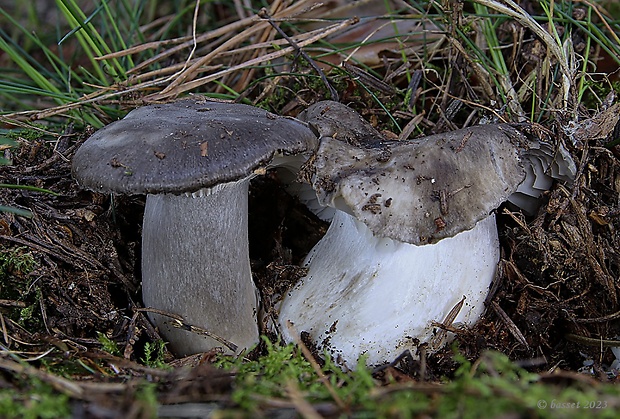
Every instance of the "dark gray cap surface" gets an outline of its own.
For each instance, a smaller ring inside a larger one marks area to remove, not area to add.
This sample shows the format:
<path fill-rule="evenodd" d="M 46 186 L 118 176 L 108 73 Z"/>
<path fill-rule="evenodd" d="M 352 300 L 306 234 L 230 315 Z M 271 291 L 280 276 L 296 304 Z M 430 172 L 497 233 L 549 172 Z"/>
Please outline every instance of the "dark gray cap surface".
<path fill-rule="evenodd" d="M 480 220 L 485 218 L 515 191 L 527 175 L 519 157 L 529 144 L 527 137 L 509 125 L 483 125 L 407 141 L 390 141 L 383 138 L 367 138 L 354 145 L 348 138 L 356 136 L 347 127 L 360 125 L 359 115 L 345 106 L 331 102 L 316 105 L 308 111 L 308 122 L 324 135 L 315 157 L 312 161 L 313 183 L 320 203 L 347 211 L 366 224 L 375 235 L 413 244 L 422 244 L 453 236 L 462 231 L 471 229 Z M 329 109 L 333 108 L 340 105 L 337 128 L 321 128 Z"/>
<path fill-rule="evenodd" d="M 133 110 L 126 117 L 99 130 L 84 143 L 76 153 L 73 160 L 73 175 L 83 187 L 102 192 L 116 192 L 130 194 L 189 192 L 227 182 L 235 181 L 251 175 L 253 171 L 269 164 L 276 153 L 297 154 L 314 150 L 318 142 L 317 138 L 305 124 L 292 118 L 281 117 L 255 107 L 239 104 L 198 100 L 185 100 L 161 105 L 150 105 Z"/>
<path fill-rule="evenodd" d="M 299 115 L 299 119 L 308 123 L 311 128 L 321 137 L 332 137 L 355 146 L 375 146 L 383 140 L 383 136 L 360 115 L 350 108 L 343 104 L 333 101 L 322 101 L 312 105 Z"/>

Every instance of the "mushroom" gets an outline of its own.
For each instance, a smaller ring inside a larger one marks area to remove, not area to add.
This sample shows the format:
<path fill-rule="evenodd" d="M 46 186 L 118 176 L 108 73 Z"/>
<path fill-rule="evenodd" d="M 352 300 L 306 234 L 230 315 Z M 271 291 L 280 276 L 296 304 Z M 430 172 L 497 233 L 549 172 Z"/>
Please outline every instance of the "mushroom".
<path fill-rule="evenodd" d="M 282 298 L 279 322 L 284 339 L 291 342 L 295 333 L 306 332 L 319 349 L 329 351 L 336 361 L 353 369 L 360 355 L 365 355 L 367 364 L 374 365 L 390 362 L 406 349 L 414 350 L 420 342 L 428 342 L 430 351 L 439 348 L 447 336 L 436 327 L 436 323 L 461 323 L 471 325 L 481 316 L 489 286 L 494 278 L 500 253 L 497 228 L 493 211 L 517 190 L 528 174 L 535 174 L 522 159 L 530 146 L 542 149 L 518 130 L 507 124 L 478 126 L 408 141 L 388 141 L 351 109 L 335 102 L 321 102 L 307 110 L 305 118 L 320 137 L 320 146 L 307 168 L 320 204 L 337 210 L 326 234 L 311 251 L 304 262 L 309 272 Z"/>
<path fill-rule="evenodd" d="M 109 125 L 95 133 L 76 152 L 73 162 L 73 174 L 82 186 L 102 193 L 147 194 L 143 225 L 142 248 L 142 288 L 144 304 L 148 307 L 180 315 L 188 323 L 206 330 L 216 338 L 205 337 L 170 325 L 167 317 L 150 313 L 150 317 L 176 354 L 185 355 L 209 350 L 228 340 L 230 350 L 237 352 L 258 342 L 258 327 L 257 320 L 258 300 L 250 269 L 247 218 L 248 186 L 251 179 L 270 165 L 293 164 L 288 156 L 299 155 L 297 159 L 306 160 L 301 154 L 313 150 L 317 142 L 316 136 L 305 124 L 295 119 L 277 116 L 263 110 L 246 105 L 198 100 L 186 100 L 168 104 L 145 106 L 132 111 L 123 119 Z"/>
<path fill-rule="evenodd" d="M 508 201 L 524 211 L 527 215 L 534 215 L 540 204 L 540 199 L 546 191 L 548 191 L 552 185 L 554 180 L 559 180 L 569 184 L 573 182 L 576 172 L 576 168 L 575 164 L 567 150 L 563 147 L 554 148 L 549 143 L 532 140 L 529 144 L 529 149 L 522 151 L 522 158 L 529 163 L 524 166 L 526 173 L 526 177 L 513 194 L 508 197 Z"/>

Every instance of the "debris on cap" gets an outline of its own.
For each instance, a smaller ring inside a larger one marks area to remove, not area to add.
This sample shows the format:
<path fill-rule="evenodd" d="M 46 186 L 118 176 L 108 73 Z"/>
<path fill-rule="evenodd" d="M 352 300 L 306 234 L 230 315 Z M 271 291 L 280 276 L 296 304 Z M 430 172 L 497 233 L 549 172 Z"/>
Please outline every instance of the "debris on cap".
<path fill-rule="evenodd" d="M 574 176 L 574 164 L 565 150 L 555 160 L 549 145 L 529 137 L 509 124 L 480 125 L 440 134 L 404 141 L 387 140 L 353 110 L 339 103 L 327 101 L 317 103 L 308 109 L 303 116 L 313 130 L 321 136 L 321 143 L 309 169 L 320 204 L 346 211 L 365 223 L 374 234 L 413 244 L 431 243 L 472 228 L 515 193 L 526 178 L 533 179 L 521 189 L 539 197 L 551 184 L 545 173 L 564 180 Z"/>

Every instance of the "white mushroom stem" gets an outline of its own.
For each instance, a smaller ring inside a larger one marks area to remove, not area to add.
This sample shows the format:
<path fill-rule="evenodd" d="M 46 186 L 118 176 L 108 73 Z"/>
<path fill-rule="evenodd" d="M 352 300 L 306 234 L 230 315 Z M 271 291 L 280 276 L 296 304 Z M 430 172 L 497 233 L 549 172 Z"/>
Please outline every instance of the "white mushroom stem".
<path fill-rule="evenodd" d="M 332 353 L 334 359 L 350 368 L 354 368 L 359 357 L 365 353 L 369 365 L 376 365 L 392 361 L 406 349 L 416 350 L 414 339 L 424 342 L 432 338 L 437 329 L 432 322 L 443 322 L 454 307 L 465 297 L 464 303 L 454 322 L 473 324 L 482 314 L 489 286 L 494 277 L 499 256 L 499 244 L 494 215 L 477 223 L 473 229 L 442 240 L 432 245 L 417 246 L 388 239 L 375 237 L 366 225 L 343 211 L 337 211 L 328 232 L 309 254 L 305 263 L 309 270 L 307 275 L 284 297 L 279 318 L 280 325 L 285 341 L 294 340 L 286 322 L 292 322 L 295 333 L 308 332 L 313 342 Z"/>
<path fill-rule="evenodd" d="M 258 304 L 256 290 L 251 276 L 248 243 L 248 192 L 249 178 L 241 181 L 225 184 L 190 195 L 148 195 L 144 214 L 142 256 L 143 298 L 146 306 L 181 315 L 187 323 L 204 329 L 235 344 L 239 351 L 258 342 L 257 310 Z M 188 331 L 173 327 L 169 318 L 151 313 L 152 321 L 159 327 L 163 337 L 170 343 L 170 349 L 179 356 L 206 351 L 223 345 L 216 340 Z"/>

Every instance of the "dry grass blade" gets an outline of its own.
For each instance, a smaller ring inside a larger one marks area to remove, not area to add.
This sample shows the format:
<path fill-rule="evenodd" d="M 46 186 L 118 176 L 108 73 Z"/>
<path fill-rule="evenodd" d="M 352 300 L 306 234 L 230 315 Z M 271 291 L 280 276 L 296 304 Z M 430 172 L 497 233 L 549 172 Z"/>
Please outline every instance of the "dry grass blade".
<path fill-rule="evenodd" d="M 620 340 L 615 340 L 596 338 L 592 338 L 584 336 L 577 335 L 572 333 L 569 333 L 564 336 L 569 340 L 583 344 L 588 346 L 601 347 L 620 347 Z"/>
<path fill-rule="evenodd" d="M 238 34 L 195 62 L 179 74 L 177 78 L 168 86 L 162 91 L 162 96 L 170 96 L 170 92 L 176 91 L 178 86 L 188 81 L 192 81 L 200 71 L 200 67 L 207 64 L 221 52 L 233 47 L 250 38 L 255 34 L 263 31 L 270 26 L 260 16 L 256 15 L 247 21 L 251 21 L 251 26 L 247 27 L 244 31 Z M 292 15 L 299 10 L 300 6 L 305 4 L 305 1 L 297 3 L 281 11 L 278 11 L 281 1 L 277 1 L 272 4 L 270 14 L 277 18 L 282 18 Z"/>
<path fill-rule="evenodd" d="M 579 318 L 575 319 L 575 322 L 580 323 L 602 323 L 607 322 L 613 320 L 620 319 L 620 311 L 616 312 L 608 315 L 595 318 Z"/>
<path fill-rule="evenodd" d="M 128 83 L 139 81 L 154 76 L 158 78 L 129 86 L 125 83 L 100 88 L 77 101 L 41 111 L 36 110 L 17 112 L 3 116 L 12 118 L 25 117 L 32 119 L 43 119 L 58 115 L 62 115 L 72 110 L 89 104 L 100 103 L 113 98 L 137 92 L 144 92 L 164 86 L 167 86 L 162 90 L 145 97 L 141 101 L 160 101 L 169 99 L 183 93 L 224 77 L 237 71 L 244 70 L 295 52 L 295 48 L 290 46 L 266 54 L 258 51 L 267 47 L 283 45 L 287 43 L 285 39 L 269 42 L 264 37 L 260 43 L 252 42 L 252 45 L 239 47 L 240 44 L 266 31 L 275 33 L 268 22 L 259 16 L 254 16 L 240 20 L 185 42 L 138 65 L 127 72 L 135 74 Z M 203 56 L 192 59 L 191 54 L 185 62 L 177 64 L 150 72 L 140 74 L 140 70 L 188 47 L 195 47 L 198 43 L 215 38 L 219 40 L 226 39 L 223 43 Z M 358 21 L 355 17 L 323 28 L 292 37 L 298 47 L 302 48 L 344 30 Z M 220 58 L 227 57 L 227 63 L 233 62 L 230 55 L 246 52 L 253 52 L 255 57 L 201 78 L 196 78 L 198 74 L 220 68 L 220 64 L 208 64 Z M 309 0 L 299 2 L 273 14 L 272 19 L 276 21 L 292 18 L 308 9 Z M 156 47 L 158 43 L 149 43 L 142 46 L 136 46 L 121 52 L 121 56 L 132 54 L 147 48 Z M 246 29 L 227 40 L 227 36 L 242 28 Z M 102 60 L 112 56 L 102 56 Z M 272 9 L 276 7 L 274 2 Z"/>
<path fill-rule="evenodd" d="M 575 0 L 576 3 L 582 3 L 593 9 L 592 10 L 596 13 L 600 20 L 607 30 L 609 34 L 613 37 L 616 43 L 620 44 L 620 38 L 617 34 L 615 30 L 610 26 L 605 16 L 609 18 L 613 19 L 609 12 L 606 11 L 601 4 L 596 3 L 586 0 Z"/>
<path fill-rule="evenodd" d="M 303 418 L 310 419 L 321 419 L 322 417 L 312 406 L 304 397 L 295 381 L 289 380 L 286 384 L 286 388 L 289 396 L 297 411 Z"/>
<path fill-rule="evenodd" d="M 203 328 L 193 325 L 187 323 L 176 319 L 171 320 L 171 325 L 175 327 L 180 329 L 189 331 L 193 333 L 201 335 L 206 336 L 217 341 L 225 346 L 232 351 L 235 352 L 238 350 L 238 346 L 232 342 L 229 341 Z"/>
<path fill-rule="evenodd" d="M 19 301 L 3 299 L 0 299 L 0 306 L 9 307 L 16 307 L 25 308 L 26 306 L 25 302 Z"/>
<path fill-rule="evenodd" d="M 207 61 L 213 56 L 217 55 L 218 51 L 224 50 L 231 45 L 235 45 L 264 28 L 253 26 L 262 20 L 256 16 L 253 17 L 232 23 L 221 28 L 216 29 L 198 37 L 194 40 L 189 41 L 170 49 L 166 50 L 151 58 L 137 65 L 128 71 L 128 74 L 139 74 L 143 69 L 161 61 L 180 51 L 190 47 L 196 47 L 198 43 L 213 39 L 217 39 L 216 44 L 224 41 L 220 46 L 215 49 L 208 55 L 202 58 L 203 61 Z M 229 39 L 236 30 L 245 27 L 253 30 L 249 32 L 245 31 L 241 33 L 245 36 L 235 35 L 232 40 Z M 188 70 L 199 67 L 198 60 L 195 60 Z"/>
<path fill-rule="evenodd" d="M 307 361 L 309 362 L 321 381 L 325 386 L 331 396 L 340 409 L 346 409 L 346 405 L 334 389 L 329 380 L 323 372 L 310 351 L 306 346 L 301 340 L 299 336 L 295 330 L 291 322 L 287 322 L 287 326 L 291 331 L 291 335 L 295 337 L 295 342 L 302 352 Z"/>
<path fill-rule="evenodd" d="M 497 302 L 493 301 L 491 304 L 491 306 L 496 313 L 505 324 L 508 329 L 515 338 L 518 341 L 524 346 L 529 348 L 529 344 L 523 334 L 512 320 L 508 315 L 501 307 Z"/>
<path fill-rule="evenodd" d="M 296 50 L 292 47 L 285 47 L 287 48 L 267 54 L 226 69 L 205 77 L 197 79 L 187 82 L 178 84 L 174 89 L 168 88 L 161 92 L 153 95 L 147 96 L 146 100 L 153 101 L 159 101 L 176 96 L 182 93 L 196 88 L 210 82 L 218 79 L 227 74 L 250 67 L 288 55 Z M 319 34 L 304 41 L 299 42 L 298 46 L 302 48 L 328 36 L 346 28 L 357 22 L 357 19 L 353 18 L 327 28 Z"/>
<path fill-rule="evenodd" d="M 462 44 L 455 38 L 449 37 L 448 40 L 469 63 L 472 69 L 477 76 L 482 88 L 487 96 L 491 98 L 495 96 L 494 86 L 491 83 L 491 78 L 489 74 L 486 70 L 474 57 L 470 55 Z"/>
<path fill-rule="evenodd" d="M 264 8 L 259 12 L 259 16 L 268 21 L 275 31 L 286 40 L 290 46 L 294 48 L 296 53 L 301 55 L 309 64 L 312 68 L 319 76 L 330 93 L 332 100 L 338 101 L 339 96 L 337 92 L 329 82 L 323 71 L 318 66 L 313 59 L 308 56 L 299 46 L 296 42 L 285 33 L 268 14 L 266 9 Z"/>
<path fill-rule="evenodd" d="M 169 40 L 150 42 L 128 48 L 124 50 L 111 53 L 97 58 L 100 61 L 113 58 L 118 58 L 139 53 L 151 49 L 156 49 L 168 45 L 180 43 L 173 48 L 168 49 L 132 68 L 128 73 L 137 73 L 143 69 L 155 63 L 160 62 L 170 56 L 184 49 L 190 48 L 195 45 L 214 39 L 226 38 L 233 33 L 261 22 L 263 20 L 256 15 L 254 15 L 236 21 L 198 36 L 194 37 L 191 36 Z M 293 11 L 299 10 L 295 6 Z"/>
<path fill-rule="evenodd" d="M 84 393 L 84 389 L 75 382 L 37 369 L 31 366 L 11 360 L 4 359 L 0 359 L 0 369 L 18 374 L 22 374 L 37 378 L 49 384 L 57 390 L 77 398 L 81 398 Z"/>
<path fill-rule="evenodd" d="M 103 55 L 95 58 L 98 61 L 103 61 L 111 59 L 116 59 L 154 49 L 156 49 L 176 44 L 181 44 L 174 47 L 180 50 L 191 47 L 194 41 L 190 35 L 186 37 L 178 38 L 158 41 L 154 41 L 141 44 L 122 50 Z M 210 32 L 197 38 L 196 41 L 203 42 L 204 40 L 212 38 L 211 33 Z M 168 49 L 164 52 L 170 52 L 169 55 L 178 51 L 175 49 Z M 140 66 L 135 66 L 130 72 L 134 70 Z"/>
<path fill-rule="evenodd" d="M 436 323 L 432 324 L 440 329 L 437 333 L 428 343 L 428 347 L 434 350 L 438 349 L 445 343 L 448 332 L 448 330 L 452 328 L 454 321 L 460 312 L 465 302 L 465 295 L 458 303 L 457 302 L 454 306 L 450 311 L 445 317 L 441 323 Z"/>
<path fill-rule="evenodd" d="M 507 5 L 498 2 L 493 0 L 472 0 L 476 2 L 512 17 L 516 19 L 519 23 L 533 31 L 546 45 L 552 54 L 557 60 L 561 69 L 563 84 L 563 107 L 568 110 L 569 97 L 571 90 L 571 82 L 574 76 L 574 71 L 571 67 L 566 53 L 561 44 L 522 8 L 511 0 L 504 0 Z"/>
<path fill-rule="evenodd" d="M 205 329 L 188 323 L 184 321 L 183 317 L 177 314 L 149 307 L 144 308 L 139 308 L 135 310 L 138 312 L 148 312 L 171 318 L 170 324 L 174 327 L 189 331 L 196 334 L 206 336 L 215 340 L 234 352 L 238 351 L 238 346 L 235 344 Z"/>

